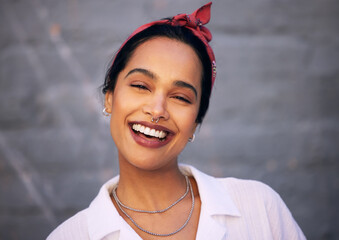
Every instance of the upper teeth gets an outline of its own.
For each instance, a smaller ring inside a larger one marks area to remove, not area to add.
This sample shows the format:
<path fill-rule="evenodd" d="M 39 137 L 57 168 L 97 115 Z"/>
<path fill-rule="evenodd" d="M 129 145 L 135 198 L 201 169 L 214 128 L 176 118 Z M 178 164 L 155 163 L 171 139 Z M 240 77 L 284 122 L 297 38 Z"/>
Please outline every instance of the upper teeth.
<path fill-rule="evenodd" d="M 167 133 L 166 132 L 153 129 L 144 126 L 140 124 L 133 124 L 132 129 L 133 127 L 133 130 L 143 133 L 143 134 L 159 138 L 163 138 L 166 137 Z"/>

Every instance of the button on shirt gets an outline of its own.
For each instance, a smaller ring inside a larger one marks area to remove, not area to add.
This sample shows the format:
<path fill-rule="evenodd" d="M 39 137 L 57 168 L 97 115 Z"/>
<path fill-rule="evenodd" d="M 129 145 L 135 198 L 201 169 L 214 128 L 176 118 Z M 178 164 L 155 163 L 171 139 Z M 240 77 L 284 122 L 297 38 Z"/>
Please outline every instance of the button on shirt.
<path fill-rule="evenodd" d="M 256 181 L 235 179 L 236 178 L 215 178 L 203 173 L 191 166 L 185 165 L 180 165 L 180 169 L 185 175 L 193 176 L 197 183 L 201 201 L 201 208 L 199 222 L 196 239 L 201 240 L 211 239 L 216 240 L 232 239 L 236 240 L 243 239 L 286 239 L 290 240 L 299 239 L 306 239 L 303 233 L 293 218 L 290 212 L 278 194 L 265 184 Z M 119 175 L 106 183 L 102 186 L 97 196 L 92 202 L 88 208 L 78 213 L 63 223 L 48 236 L 47 240 L 67 240 L 71 239 L 110 240 L 141 240 L 140 236 L 130 227 L 120 215 L 111 201 L 110 194 L 113 188 L 119 182 Z"/>

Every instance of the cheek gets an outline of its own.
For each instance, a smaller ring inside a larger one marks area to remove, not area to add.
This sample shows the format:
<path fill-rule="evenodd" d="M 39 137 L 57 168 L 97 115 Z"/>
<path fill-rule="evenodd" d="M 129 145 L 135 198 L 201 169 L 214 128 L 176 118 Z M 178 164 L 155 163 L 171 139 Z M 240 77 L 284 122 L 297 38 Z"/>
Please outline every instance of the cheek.
<path fill-rule="evenodd" d="M 111 124 L 112 131 L 118 131 L 119 129 L 119 125 L 123 124 L 124 119 L 126 116 L 127 112 L 130 107 L 129 106 L 130 104 L 127 97 L 125 101 L 125 99 L 124 97 L 125 93 L 122 91 L 115 91 L 112 100 L 112 104 L 111 117 L 110 126 Z"/>
<path fill-rule="evenodd" d="M 189 109 L 185 108 L 186 109 L 182 109 L 177 107 L 173 107 L 173 109 L 171 109 L 171 116 L 175 121 L 177 124 L 179 129 L 190 137 L 194 130 L 196 125 L 196 120 L 198 112 L 198 107 L 193 107 Z"/>
<path fill-rule="evenodd" d="M 132 108 L 136 101 L 131 97 L 131 93 L 130 95 L 127 90 L 123 88 L 120 88 L 115 90 L 112 100 L 112 117 L 120 117 L 124 116 L 127 112 L 129 110 Z"/>
<path fill-rule="evenodd" d="M 112 100 L 112 108 L 111 119 L 111 123 L 114 123 L 116 120 L 121 114 L 119 114 L 123 108 L 122 102 L 118 100 L 120 99 L 115 95 Z"/>
<path fill-rule="evenodd" d="M 112 99 L 112 104 L 111 119 L 110 124 L 112 133 L 113 132 L 118 132 L 121 128 L 123 125 L 127 124 L 127 120 L 128 116 L 129 116 L 141 109 L 141 105 L 142 103 L 140 97 L 136 96 L 135 94 L 131 94 L 131 90 L 127 88 L 123 87 L 119 87 L 121 88 L 116 89 Z"/>

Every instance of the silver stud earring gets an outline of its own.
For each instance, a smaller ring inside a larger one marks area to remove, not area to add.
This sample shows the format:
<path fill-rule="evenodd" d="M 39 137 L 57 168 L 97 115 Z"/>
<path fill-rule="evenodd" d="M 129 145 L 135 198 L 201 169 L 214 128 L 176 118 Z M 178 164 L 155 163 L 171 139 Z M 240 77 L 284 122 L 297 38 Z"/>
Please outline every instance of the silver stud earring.
<path fill-rule="evenodd" d="M 193 134 L 192 137 L 191 137 L 187 140 L 192 143 L 193 141 L 194 143 L 195 138 L 195 134 Z"/>
<path fill-rule="evenodd" d="M 108 116 L 111 114 L 107 112 L 107 108 L 105 107 L 102 112 L 102 113 L 104 116 Z"/>

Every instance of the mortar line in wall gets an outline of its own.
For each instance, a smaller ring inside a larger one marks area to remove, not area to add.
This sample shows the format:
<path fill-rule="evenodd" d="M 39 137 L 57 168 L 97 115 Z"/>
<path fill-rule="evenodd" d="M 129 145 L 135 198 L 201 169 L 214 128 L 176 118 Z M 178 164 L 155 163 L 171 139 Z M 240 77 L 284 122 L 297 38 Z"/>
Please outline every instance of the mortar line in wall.
<path fill-rule="evenodd" d="M 6 150 L 7 159 L 8 163 L 12 166 L 19 178 L 23 183 L 32 198 L 41 209 L 44 215 L 52 226 L 56 226 L 56 218 L 52 211 L 48 207 L 46 203 L 48 201 L 53 201 L 53 203 L 58 205 L 58 198 L 52 190 L 45 190 L 45 194 L 48 199 L 46 202 L 35 186 L 32 180 L 32 176 L 40 182 L 43 182 L 40 174 L 32 166 L 29 159 L 24 156 L 12 146 L 7 143 L 4 137 L 0 135 L 1 139 L 1 143 L 0 148 Z M 11 6 L 8 5 L 5 10 L 1 9 L 1 10 L 17 40 L 18 40 L 18 46 L 20 50 L 26 58 L 29 66 L 32 68 L 35 75 L 35 79 L 40 86 L 42 86 L 46 84 L 45 80 L 47 75 L 44 69 L 40 59 L 36 51 L 32 46 L 24 44 L 26 33 L 16 17 Z M 72 116 L 62 108 L 58 107 L 54 101 L 47 101 L 48 108 L 57 114 L 65 128 L 68 129 L 67 133 L 72 142 L 79 138 L 79 129 L 74 124 Z M 25 169 L 21 167 L 25 165 Z"/>
<path fill-rule="evenodd" d="M 5 137 L 0 132 L 0 150 L 4 153 L 5 157 L 4 158 L 7 162 L 14 170 L 17 175 L 24 185 L 33 201 L 36 203 L 51 226 L 57 226 L 57 219 L 55 215 L 46 202 L 43 197 L 39 192 L 37 187 L 34 183 L 33 178 L 34 175 L 39 181 L 39 175 L 22 153 L 12 148 L 5 139 Z"/>
<path fill-rule="evenodd" d="M 50 15 L 48 9 L 38 0 L 33 1 L 29 1 L 37 15 L 40 22 L 44 27 L 45 31 L 48 35 L 50 40 L 54 45 L 60 58 L 65 64 L 78 82 L 86 89 L 94 89 L 91 83 L 91 78 L 85 69 L 81 64 L 75 57 L 71 47 L 66 43 L 61 34 L 61 29 L 54 31 L 54 32 L 49 29 L 53 26 L 49 18 Z M 92 97 L 88 97 L 84 91 L 83 94 L 88 104 L 89 110 L 96 112 L 97 107 L 96 103 Z M 82 90 L 83 88 L 78 88 Z"/>
<path fill-rule="evenodd" d="M 16 15 L 8 4 L 6 11 L 2 11 L 10 26 L 13 32 L 19 43 L 19 46 L 27 59 L 29 64 L 32 68 L 36 76 L 35 81 L 36 79 L 40 86 L 44 86 L 46 83 L 47 75 L 44 68 L 42 63 L 36 51 L 32 46 L 28 45 L 24 45 L 24 39 L 27 34 L 23 28 L 20 24 L 17 18 L 15 18 Z M 48 101 L 49 107 L 56 110 L 59 114 L 58 115 L 61 119 L 63 124 L 67 127 L 74 129 L 73 119 L 68 113 L 59 108 L 55 105 L 54 101 Z"/>

